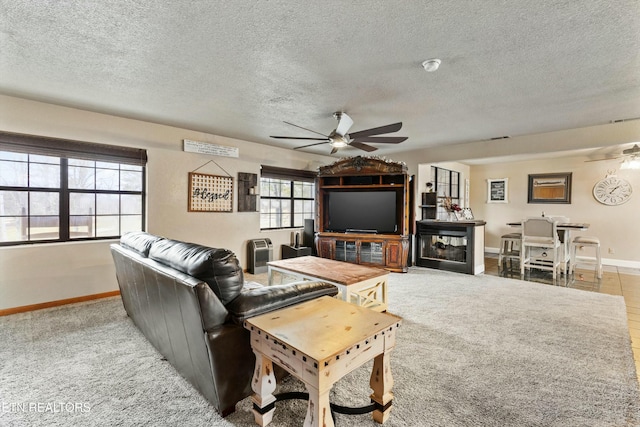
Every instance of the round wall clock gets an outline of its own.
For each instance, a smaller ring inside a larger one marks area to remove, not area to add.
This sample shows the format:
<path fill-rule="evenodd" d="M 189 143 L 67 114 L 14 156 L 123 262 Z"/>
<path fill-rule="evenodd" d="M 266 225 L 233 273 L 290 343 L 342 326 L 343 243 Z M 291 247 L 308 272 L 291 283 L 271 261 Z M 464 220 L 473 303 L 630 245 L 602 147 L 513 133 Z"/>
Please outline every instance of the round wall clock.
<path fill-rule="evenodd" d="M 599 202 L 606 205 L 613 206 L 622 204 L 628 201 L 632 193 L 632 188 L 629 182 L 614 175 L 609 175 L 596 183 L 593 188 L 593 197 Z"/>

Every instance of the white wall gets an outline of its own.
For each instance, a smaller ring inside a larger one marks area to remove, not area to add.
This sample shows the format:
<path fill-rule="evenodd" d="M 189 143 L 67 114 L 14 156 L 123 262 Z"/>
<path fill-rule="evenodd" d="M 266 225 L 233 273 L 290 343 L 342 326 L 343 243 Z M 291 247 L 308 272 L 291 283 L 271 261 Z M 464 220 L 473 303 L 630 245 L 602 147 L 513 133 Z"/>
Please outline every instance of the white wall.
<path fill-rule="evenodd" d="M 640 230 L 636 219 L 640 210 L 640 175 L 637 171 L 624 173 L 636 190 L 632 200 L 623 206 L 607 207 L 597 204 L 590 195 L 593 185 L 612 165 L 608 162 L 586 163 L 580 158 L 531 161 L 474 166 L 465 165 L 463 160 L 514 154 L 526 155 L 542 152 L 605 146 L 640 141 L 640 121 L 635 121 L 513 138 L 509 140 L 472 142 L 446 147 L 438 147 L 393 155 L 390 160 L 406 162 L 410 174 L 416 175 L 416 194 L 421 195 L 429 176 L 418 172 L 433 163 L 463 172 L 463 179 L 470 177 L 470 206 L 477 218 L 487 220 L 487 247 L 498 247 L 498 235 L 510 230 L 503 224 L 540 211 L 568 216 L 577 221 L 592 223 L 588 234 L 597 235 L 603 242 L 608 263 L 640 265 Z M 152 233 L 212 246 L 225 247 L 235 252 L 246 268 L 246 241 L 253 238 L 268 237 L 273 240 L 275 259 L 279 258 L 280 245 L 290 242 L 290 231 L 260 232 L 258 213 L 187 213 L 187 174 L 213 158 L 237 180 L 237 172 L 259 173 L 259 164 L 314 170 L 320 165 L 332 163 L 334 158 L 303 153 L 166 126 L 67 108 L 0 95 L 0 130 L 6 131 L 144 148 L 148 149 L 147 230 Z M 0 248 L 0 310 L 9 308 L 117 290 L 108 242 L 101 241 Z M 574 172 L 572 205 L 526 205 L 526 181 L 528 173 Z M 200 155 L 181 151 L 184 138 L 237 147 L 241 150 L 239 159 Z M 508 177 L 511 203 L 504 205 L 486 204 L 486 179 Z M 225 174 L 211 163 L 199 171 L 214 174 Z M 606 253 L 612 247 L 616 254 Z"/>
<path fill-rule="evenodd" d="M 516 231 L 505 224 L 520 220 L 527 216 L 544 213 L 567 216 L 573 221 L 591 223 L 590 229 L 582 234 L 597 236 L 601 240 L 604 260 L 606 264 L 640 268 L 640 227 L 637 220 L 640 210 L 640 171 L 617 171 L 619 176 L 628 179 L 635 190 L 630 201 L 620 206 L 604 206 L 594 200 L 591 189 L 598 180 L 605 177 L 607 170 L 619 168 L 619 161 L 584 162 L 588 159 L 579 153 L 581 149 L 616 146 L 640 141 L 640 120 L 631 121 L 531 135 L 527 135 L 504 140 L 471 142 L 395 154 L 393 159 L 407 163 L 409 173 L 418 174 L 416 191 L 417 195 L 425 189 L 424 184 L 429 178 L 427 166 L 433 164 L 452 165 L 451 169 L 465 173 L 465 160 L 495 158 L 492 163 L 477 165 L 470 161 L 470 200 L 469 204 L 476 218 L 487 221 L 485 245 L 488 251 L 497 251 L 501 234 Z M 564 205 L 527 204 L 528 175 L 548 172 L 573 172 L 572 203 Z M 486 204 L 487 182 L 489 178 L 509 178 L 509 204 Z M 541 158 L 540 153 L 559 153 L 557 158 Z M 505 162 L 506 156 L 534 159 Z M 576 150 L 576 156 L 566 157 L 566 150 Z M 420 220 L 420 210 L 416 208 L 416 217 Z M 613 249 L 614 253 L 609 253 L 609 248 Z"/>
<path fill-rule="evenodd" d="M 260 164 L 289 168 L 317 170 L 317 166 L 334 162 L 333 158 L 277 148 L 183 129 L 62 107 L 0 95 L 0 130 L 5 131 L 143 148 L 148 149 L 147 180 L 147 231 L 168 237 L 228 249 L 236 253 L 242 265 L 246 268 L 246 241 L 253 238 L 268 237 L 274 242 L 274 259 L 280 259 L 280 245 L 289 243 L 291 231 L 259 232 L 259 213 L 237 213 L 237 187 L 234 192 L 234 213 L 187 213 L 188 173 L 213 160 L 233 177 L 237 186 L 237 172 L 260 173 Z M 100 241 L 57 244 L 40 244 L 0 248 L 0 310 L 10 308 L 118 290 L 109 247 L 110 242 Z M 239 159 L 182 152 L 182 139 L 190 139 L 239 148 Z M 226 173 L 213 163 L 209 163 L 198 172 L 222 175 Z"/>
<path fill-rule="evenodd" d="M 557 215 L 569 217 L 571 221 L 589 223 L 589 229 L 580 234 L 596 236 L 601 240 L 603 261 L 605 264 L 640 267 L 640 229 L 638 222 L 640 207 L 640 171 L 618 170 L 617 175 L 628 180 L 631 184 L 635 192 L 627 203 L 617 206 L 605 206 L 596 201 L 591 193 L 595 183 L 606 176 L 608 170 L 617 168 L 619 161 L 585 162 L 585 157 L 570 157 L 541 160 L 490 164 L 471 167 L 471 205 L 476 216 L 487 221 L 485 238 L 487 250 L 497 251 L 501 234 L 517 231 L 505 224 L 509 222 L 518 221 L 529 216 L 539 216 L 544 211 L 547 216 Z M 572 191 L 571 204 L 531 204 L 527 203 L 528 193 L 528 174 L 549 173 L 554 172 L 572 172 Z M 487 179 L 508 178 L 508 204 L 487 203 Z"/>

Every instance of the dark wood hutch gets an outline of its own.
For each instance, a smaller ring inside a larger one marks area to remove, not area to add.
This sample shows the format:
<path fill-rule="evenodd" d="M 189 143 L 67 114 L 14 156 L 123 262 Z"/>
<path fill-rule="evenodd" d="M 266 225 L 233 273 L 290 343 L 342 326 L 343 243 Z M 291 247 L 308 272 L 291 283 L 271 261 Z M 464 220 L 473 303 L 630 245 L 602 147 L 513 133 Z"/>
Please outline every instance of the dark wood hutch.
<path fill-rule="evenodd" d="M 364 157 L 358 156 L 340 160 L 330 165 L 320 167 L 316 183 L 316 229 L 315 240 L 318 256 L 336 260 L 382 267 L 393 272 L 406 272 L 408 268 L 408 258 L 410 242 L 410 182 L 405 163 L 387 161 L 376 157 Z M 349 191 L 365 192 L 370 191 L 390 191 L 395 193 L 395 208 L 396 230 L 392 233 L 360 232 L 356 231 L 340 232 L 331 231 L 329 224 L 329 197 L 332 192 L 347 192 Z"/>

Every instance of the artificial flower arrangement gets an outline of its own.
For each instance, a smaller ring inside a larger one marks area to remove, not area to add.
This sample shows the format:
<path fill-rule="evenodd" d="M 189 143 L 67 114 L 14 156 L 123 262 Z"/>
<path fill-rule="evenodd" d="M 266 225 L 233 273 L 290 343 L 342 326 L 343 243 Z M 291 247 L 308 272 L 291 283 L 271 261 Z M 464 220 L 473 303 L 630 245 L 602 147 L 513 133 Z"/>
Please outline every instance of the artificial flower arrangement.
<path fill-rule="evenodd" d="M 442 205 L 445 209 L 446 211 L 451 213 L 460 211 L 463 209 L 457 204 L 452 202 L 452 201 L 451 197 L 447 196 L 445 196 L 443 201 L 443 205 Z"/>

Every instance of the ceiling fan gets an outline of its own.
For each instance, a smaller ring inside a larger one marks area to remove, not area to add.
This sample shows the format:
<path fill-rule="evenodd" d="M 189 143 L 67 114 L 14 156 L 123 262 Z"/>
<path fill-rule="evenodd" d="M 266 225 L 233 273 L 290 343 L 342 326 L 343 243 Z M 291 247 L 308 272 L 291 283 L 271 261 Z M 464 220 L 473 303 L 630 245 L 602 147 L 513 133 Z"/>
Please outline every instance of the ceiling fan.
<path fill-rule="evenodd" d="M 376 136 L 383 134 L 395 132 L 399 131 L 402 126 L 402 122 L 387 125 L 355 132 L 349 134 L 348 132 L 353 124 L 353 120 L 344 112 L 337 112 L 332 115 L 338 120 L 338 124 L 337 128 L 327 135 L 285 121 L 286 124 L 323 136 L 322 138 L 314 137 L 271 136 L 272 138 L 283 139 L 310 140 L 322 141 L 294 148 L 299 149 L 329 143 L 332 147 L 331 154 L 333 154 L 341 148 L 349 146 L 354 147 L 369 152 L 377 150 L 377 148 L 363 142 L 395 144 L 405 141 L 409 137 Z"/>
<path fill-rule="evenodd" d="M 623 150 L 621 155 L 616 157 L 590 160 L 586 160 L 589 162 L 608 160 L 623 159 L 621 169 L 640 169 L 640 147 L 638 144 L 634 144 L 633 147 Z"/>

